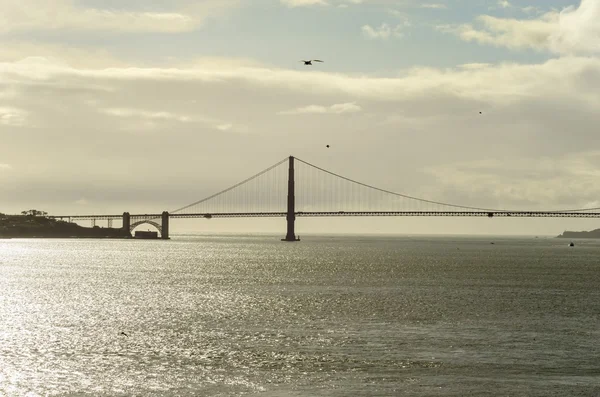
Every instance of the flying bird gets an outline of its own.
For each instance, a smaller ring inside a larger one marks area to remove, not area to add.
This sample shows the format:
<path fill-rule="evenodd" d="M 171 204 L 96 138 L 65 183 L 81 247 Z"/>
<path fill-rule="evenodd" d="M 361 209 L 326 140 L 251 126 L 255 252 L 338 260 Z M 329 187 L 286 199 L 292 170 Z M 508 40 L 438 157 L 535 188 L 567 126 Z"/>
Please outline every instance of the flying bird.
<path fill-rule="evenodd" d="M 121 332 L 120 335 L 124 335 L 124 336 L 128 337 L 128 336 L 125 332 Z"/>
<path fill-rule="evenodd" d="M 327 148 L 330 148 L 330 145 L 326 145 Z"/>
<path fill-rule="evenodd" d="M 325 61 L 315 59 L 313 60 L 302 60 L 299 62 L 303 62 L 305 66 L 306 65 L 312 65 L 312 62 L 321 62 L 321 63 Z"/>

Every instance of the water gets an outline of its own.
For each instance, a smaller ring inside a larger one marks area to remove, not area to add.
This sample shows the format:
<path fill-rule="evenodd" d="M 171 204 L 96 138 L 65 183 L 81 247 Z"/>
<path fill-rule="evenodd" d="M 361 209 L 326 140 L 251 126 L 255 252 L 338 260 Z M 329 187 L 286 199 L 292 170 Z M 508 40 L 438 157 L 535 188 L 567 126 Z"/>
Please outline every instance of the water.
<path fill-rule="evenodd" d="M 407 237 L 306 237 L 299 243 L 283 243 L 275 236 L 177 236 L 170 241 L 84 240 L 0 240 L 0 396 L 92 395 L 99 396 L 220 396 L 243 395 L 278 396 L 454 396 L 477 395 L 510 396 L 588 396 L 600 394 L 599 328 L 600 298 L 600 242 L 583 240 L 570 249 L 566 240 L 542 239 Z"/>

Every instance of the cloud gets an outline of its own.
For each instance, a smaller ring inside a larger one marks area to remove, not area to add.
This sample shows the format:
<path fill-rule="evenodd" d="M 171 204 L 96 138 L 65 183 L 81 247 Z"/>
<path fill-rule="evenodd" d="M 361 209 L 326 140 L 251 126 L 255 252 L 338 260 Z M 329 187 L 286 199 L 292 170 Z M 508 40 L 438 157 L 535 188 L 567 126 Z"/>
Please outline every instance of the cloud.
<path fill-rule="evenodd" d="M 55 0 L 51 2 L 41 2 L 34 0 L 24 0 L 16 2 L 9 0 L 0 0 L 2 11 L 0 15 L 0 32 L 43 30 L 89 30 L 119 32 L 154 32 L 171 33 L 191 31 L 197 29 L 206 18 L 214 16 L 226 9 L 238 4 L 237 0 L 205 0 L 192 6 L 185 4 L 178 8 L 169 7 L 147 10 L 140 10 L 105 8 L 94 8 L 77 5 L 73 0 Z M 172 3 L 178 5 L 179 0 Z"/>
<path fill-rule="evenodd" d="M 512 8 L 514 6 L 507 0 L 498 0 L 498 2 L 497 3 L 500 8 L 504 8 L 504 9 L 508 8 Z"/>
<path fill-rule="evenodd" d="M 11 107 L 0 107 L 0 125 L 11 126 L 25 126 L 27 119 L 27 113 L 25 110 Z"/>
<path fill-rule="evenodd" d="M 426 3 L 420 5 L 421 8 L 434 9 L 446 9 L 448 8 L 446 4 L 436 3 Z"/>
<path fill-rule="evenodd" d="M 122 129 L 136 131 L 146 131 L 160 129 L 170 125 L 174 122 L 179 123 L 195 123 L 221 131 L 242 132 L 248 132 L 247 127 L 234 125 L 215 118 L 201 115 L 197 113 L 190 115 L 160 110 L 150 110 L 126 108 L 106 108 L 104 109 L 99 109 L 99 112 L 119 118 L 127 120 L 128 121 L 122 124 Z"/>
<path fill-rule="evenodd" d="M 549 39 L 551 35 L 556 28 L 556 15 L 550 12 L 539 19 L 533 20 L 523 20 L 499 18 L 487 15 L 478 16 L 476 21 L 481 27 L 478 28 L 471 24 L 465 24 L 456 26 L 450 25 L 438 25 L 438 30 L 455 34 L 465 41 L 474 42 L 517 50 L 528 49 L 544 50 L 549 48 Z"/>
<path fill-rule="evenodd" d="M 450 25 L 438 25 L 438 30 L 455 34 L 465 41 L 474 42 L 517 50 L 530 49 L 550 51 L 559 54 L 581 54 L 600 53 L 600 0 L 582 0 L 579 7 L 569 7 L 560 12 L 552 11 L 544 14 L 535 19 L 525 19 L 501 18 L 488 15 L 482 15 L 476 18 L 476 24 Z M 502 3 L 508 7 L 510 3 Z"/>
<path fill-rule="evenodd" d="M 545 156 L 536 158 L 517 157 L 508 162 L 504 159 L 494 158 L 478 161 L 446 164 L 442 167 L 431 167 L 424 170 L 436 177 L 439 186 L 449 187 L 453 190 L 461 190 L 464 195 L 472 197 L 486 197 L 491 203 L 513 203 L 512 209 L 525 209 L 534 207 L 537 203 L 556 203 L 558 209 L 578 209 L 567 207 L 572 203 L 579 203 L 579 208 L 588 208 L 597 198 L 600 193 L 600 189 L 595 182 L 600 176 L 600 151 L 592 150 L 552 157 Z"/>
<path fill-rule="evenodd" d="M 221 131 L 228 131 L 232 129 L 233 125 L 231 124 L 219 124 L 221 125 L 217 125 L 216 128 Z"/>
<path fill-rule="evenodd" d="M 4 174 L 0 194 L 8 198 L 2 211 L 17 212 L 23 207 L 39 208 L 56 213 L 69 211 L 73 202 L 84 196 L 89 202 L 88 211 L 163 210 L 192 202 L 229 186 L 291 154 L 344 175 L 386 189 L 436 200 L 478 206 L 579 207 L 590 201 L 594 190 L 584 173 L 594 174 L 598 168 L 594 157 L 586 153 L 597 144 L 600 115 L 600 59 L 591 57 L 563 57 L 538 64 L 521 65 L 512 63 L 464 65 L 449 69 L 411 68 L 388 77 L 285 69 L 226 59 L 194 62 L 195 66 L 175 68 L 116 67 L 104 69 L 76 68 L 59 61 L 39 59 L 0 63 L 0 93 L 10 88 L 12 95 L 0 99 L 3 112 L 21 110 L 28 112 L 23 126 L 0 125 L 0 139 L 10 143 L 10 151 L 2 152 L 2 162 L 15 168 Z M 554 168 L 574 169 L 578 155 L 585 159 L 572 174 L 568 195 L 560 184 L 545 184 L 543 169 L 532 168 L 533 177 L 526 169 L 549 158 L 565 159 Z M 334 159 L 314 149 L 313 143 L 325 139 L 336 144 Z M 466 186 L 485 186 L 480 195 L 467 193 Z M 284 114 L 302 114 L 301 123 L 294 117 L 272 117 L 285 109 Z M 502 175 L 502 164 L 521 166 Z M 440 183 L 446 174 L 464 181 Z M 538 191 L 522 192 L 531 180 Z M 495 163 L 482 163 L 487 159 L 497 159 Z"/>
<path fill-rule="evenodd" d="M 549 38 L 551 50 L 558 53 L 574 54 L 579 53 L 600 53 L 600 0 L 582 0 L 579 8 L 569 7 L 560 12 L 558 19 L 558 28 L 553 31 Z"/>
<path fill-rule="evenodd" d="M 321 0 L 281 0 L 281 3 L 289 7 L 293 8 L 298 7 L 302 7 L 318 5 L 328 5 L 327 1 Z"/>
<path fill-rule="evenodd" d="M 12 169 L 12 166 L 8 164 L 6 164 L 0 163 L 0 170 L 7 170 Z"/>
<path fill-rule="evenodd" d="M 469 64 L 464 64 L 458 65 L 459 68 L 466 69 L 474 70 L 475 69 L 482 69 L 487 68 L 492 66 L 492 64 L 486 63 L 467 63 Z"/>
<path fill-rule="evenodd" d="M 541 9 L 537 7 L 533 6 L 527 6 L 521 8 L 521 11 L 528 14 L 534 13 L 538 13 L 539 14 L 543 13 Z"/>
<path fill-rule="evenodd" d="M 347 8 L 350 4 L 354 4 L 354 5 L 363 3 L 363 0 L 332 0 L 328 1 L 326 0 L 280 0 L 281 4 L 282 4 L 290 8 L 304 7 L 319 6 L 327 6 L 336 5 L 340 8 Z"/>
<path fill-rule="evenodd" d="M 378 101 L 398 101 L 433 90 L 440 95 L 491 101 L 495 103 L 518 100 L 523 96 L 527 96 L 534 90 L 544 90 L 544 85 L 550 80 L 560 78 L 568 70 L 571 75 L 595 70 L 600 60 L 584 58 L 566 58 L 535 65 L 504 64 L 488 66 L 479 63 L 475 69 L 458 71 L 430 68 L 415 68 L 407 70 L 397 77 L 352 76 L 343 74 L 247 66 L 236 66 L 233 62 L 224 61 L 222 65 L 217 62 L 205 67 L 192 69 L 150 68 L 111 68 L 102 70 L 76 69 L 44 59 L 31 59 L 14 63 L 0 63 L 0 84 L 11 82 L 12 88 L 37 87 L 50 87 L 54 90 L 68 90 L 77 85 L 81 91 L 103 91 L 116 95 L 126 88 L 155 84 L 163 90 L 167 84 L 179 89 L 185 84 L 228 87 L 233 84 L 267 87 L 271 89 L 281 89 L 300 94 L 310 90 L 312 95 L 346 95 Z M 130 115 L 129 110 L 123 110 L 124 114 Z M 190 95 L 189 90 L 184 90 L 186 96 Z M 190 100 L 196 97 L 198 93 L 191 96 Z M 554 93 L 559 87 L 553 87 Z"/>
<path fill-rule="evenodd" d="M 179 115 L 163 111 L 159 111 L 155 112 L 136 109 L 122 108 L 109 108 L 101 110 L 101 111 L 109 115 L 120 117 L 127 117 L 142 118 L 154 120 L 172 120 L 184 123 L 186 122 L 190 122 L 191 118 L 187 116 Z"/>
<path fill-rule="evenodd" d="M 291 110 L 279 112 L 279 114 L 291 115 L 298 114 L 340 114 L 360 112 L 362 109 L 360 106 L 354 103 L 343 103 L 339 104 L 335 104 L 330 106 L 312 105 L 307 106 L 298 108 Z"/>
<path fill-rule="evenodd" d="M 403 25 L 398 25 L 392 29 L 387 23 L 382 23 L 378 28 L 374 28 L 369 25 L 364 25 L 361 29 L 363 33 L 367 38 L 374 39 L 381 39 L 385 40 L 391 37 L 395 37 L 399 38 L 403 37 L 403 31 L 402 33 Z"/>
<path fill-rule="evenodd" d="M 107 50 L 103 48 L 91 47 L 82 48 L 70 47 L 65 45 L 46 43 L 42 44 L 13 39 L 5 38 L 0 49 L 0 62 L 16 62 L 26 60 L 48 60 L 53 64 L 62 63 L 76 68 L 95 69 L 104 69 L 110 67 L 127 67 L 132 65 L 123 60 L 116 57 Z M 35 53 L 35 57 L 31 56 Z"/>

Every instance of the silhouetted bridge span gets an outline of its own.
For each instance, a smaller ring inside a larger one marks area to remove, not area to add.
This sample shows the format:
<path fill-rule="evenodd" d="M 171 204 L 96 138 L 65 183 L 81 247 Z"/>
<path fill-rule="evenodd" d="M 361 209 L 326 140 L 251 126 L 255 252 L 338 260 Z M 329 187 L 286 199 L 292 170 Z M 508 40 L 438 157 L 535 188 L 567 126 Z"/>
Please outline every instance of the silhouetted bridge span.
<path fill-rule="evenodd" d="M 410 196 L 382 189 L 353 180 L 320 168 L 302 160 L 291 156 L 249 178 L 229 188 L 201 200 L 175 210 L 146 214 L 132 214 L 128 212 L 112 215 L 53 215 L 54 218 L 72 221 L 92 221 L 107 220 L 110 228 L 114 220 L 122 220 L 122 228 L 131 231 L 143 224 L 150 224 L 158 229 L 163 239 L 169 239 L 169 219 L 174 218 L 248 218 L 285 217 L 287 222 L 287 234 L 283 241 L 298 241 L 295 232 L 295 217 L 399 216 L 408 217 L 461 217 L 570 218 L 600 218 L 600 208 L 591 208 L 550 211 L 530 211 L 481 208 L 438 202 Z"/>

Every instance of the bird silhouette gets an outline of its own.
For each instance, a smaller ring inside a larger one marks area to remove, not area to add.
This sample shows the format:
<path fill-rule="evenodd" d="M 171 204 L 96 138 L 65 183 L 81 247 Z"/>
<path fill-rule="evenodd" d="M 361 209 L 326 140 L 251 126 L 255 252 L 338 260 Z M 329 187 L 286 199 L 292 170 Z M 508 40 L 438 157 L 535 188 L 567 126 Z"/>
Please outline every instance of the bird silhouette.
<path fill-rule="evenodd" d="M 128 337 L 128 336 L 125 332 L 121 332 L 120 335 L 124 335 L 124 336 Z"/>
<path fill-rule="evenodd" d="M 330 148 L 330 145 L 326 145 L 327 148 Z"/>
<path fill-rule="evenodd" d="M 313 60 L 302 60 L 299 62 L 303 62 L 305 66 L 306 65 L 312 65 L 312 62 L 321 62 L 321 63 L 325 61 L 315 59 Z"/>

